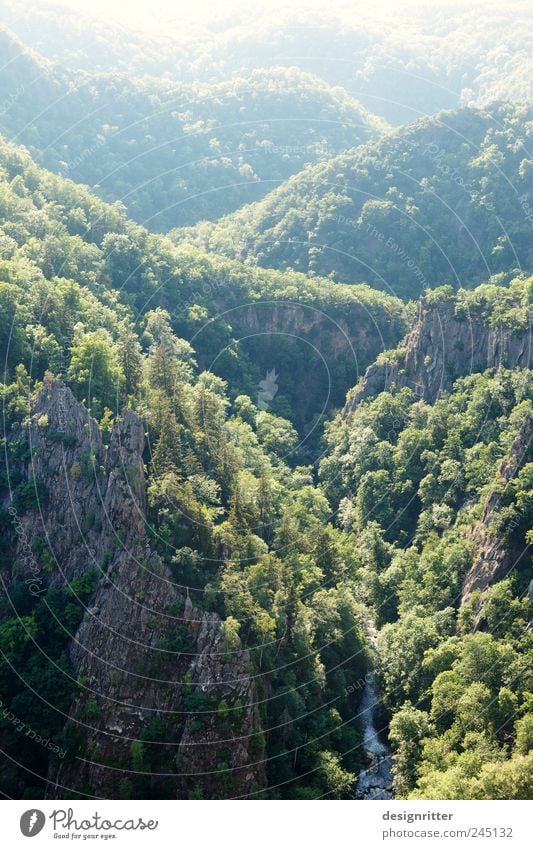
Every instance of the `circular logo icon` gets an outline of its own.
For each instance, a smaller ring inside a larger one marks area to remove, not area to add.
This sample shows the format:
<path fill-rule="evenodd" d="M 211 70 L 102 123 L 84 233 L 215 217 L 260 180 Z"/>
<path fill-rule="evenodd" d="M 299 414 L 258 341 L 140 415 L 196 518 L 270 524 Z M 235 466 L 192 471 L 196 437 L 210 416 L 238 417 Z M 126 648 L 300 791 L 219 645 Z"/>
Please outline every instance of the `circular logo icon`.
<path fill-rule="evenodd" d="M 30 809 L 22 814 L 20 821 L 20 828 L 23 835 L 27 837 L 33 837 L 40 833 L 45 824 L 46 818 L 44 813 L 37 809 Z"/>

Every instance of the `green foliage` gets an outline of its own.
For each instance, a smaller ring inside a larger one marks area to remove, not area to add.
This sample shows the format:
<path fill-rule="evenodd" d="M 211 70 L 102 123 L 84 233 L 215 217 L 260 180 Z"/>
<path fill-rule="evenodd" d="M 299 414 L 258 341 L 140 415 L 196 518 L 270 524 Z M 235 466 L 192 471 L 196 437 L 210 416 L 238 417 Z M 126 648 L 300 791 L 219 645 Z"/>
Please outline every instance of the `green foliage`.
<path fill-rule="evenodd" d="M 64 718 L 77 692 L 73 668 L 66 652 L 69 639 L 76 631 L 82 619 L 86 605 L 93 593 L 96 585 L 96 576 L 90 569 L 72 581 L 68 589 L 49 589 L 38 596 L 31 595 L 25 583 L 14 584 L 10 592 L 10 603 L 5 599 L 0 607 L 0 648 L 2 655 L 0 666 L 0 696 L 4 718 L 9 714 L 15 717 L 14 721 L 2 720 L 0 724 L 4 749 L 35 773 L 30 785 L 37 794 L 43 792 L 38 776 L 46 776 L 49 750 L 32 742 L 36 734 L 61 748 L 66 742 L 63 738 Z M 94 696 L 86 692 L 85 712 L 88 719 L 96 719 L 100 714 L 100 709 Z"/>
<path fill-rule="evenodd" d="M 2 90 L 19 92 L 15 108 L 4 107 L 0 119 L 1 130 L 26 145 L 47 168 L 80 183 L 92 185 L 105 200 L 114 201 L 125 196 L 129 214 L 136 220 L 149 223 L 150 229 L 162 231 L 208 218 L 214 219 L 265 195 L 270 187 L 302 169 L 307 162 L 317 162 L 356 143 L 377 137 L 387 125 L 342 90 L 294 67 L 272 68 L 218 82 L 176 82 L 176 75 L 163 79 L 145 75 L 98 74 L 88 77 L 65 73 L 43 63 L 2 32 L 2 49 L 16 52 L 1 74 Z M 127 288 L 132 288 L 142 259 L 124 235 L 107 240 L 108 271 Z M 83 206 L 71 205 L 68 227 L 72 234 L 83 234 L 88 222 Z M 13 181 L 14 191 L 24 199 L 27 187 L 17 174 Z M 36 113 L 34 106 L 37 97 L 48 104 L 46 109 Z M 131 155 L 131 143 L 135 143 L 136 155 Z"/>
<path fill-rule="evenodd" d="M 506 459 L 531 412 L 532 372 L 502 370 L 473 375 L 457 381 L 452 392 L 431 406 L 417 400 L 408 390 L 383 394 L 360 404 L 352 413 L 333 422 L 326 433 L 330 449 L 320 468 L 323 486 L 333 504 L 339 504 L 339 521 L 354 541 L 364 595 L 373 607 L 381 629 L 378 636 L 380 675 L 385 705 L 391 714 L 389 738 L 393 748 L 395 793 L 404 798 L 508 798 L 519 798 L 528 793 L 527 756 L 531 747 L 528 668 L 533 655 L 528 630 L 531 603 L 522 596 L 527 586 L 530 558 L 526 543 L 532 516 L 531 442 L 524 436 L 520 452 Z M 460 605 L 463 582 L 476 560 L 480 544 L 501 546 L 521 565 L 502 581 L 488 577 L 486 590 L 474 592 L 466 604 Z M 508 289 L 493 290 L 461 294 L 457 305 L 470 300 L 470 307 L 484 309 L 488 322 L 500 306 L 509 306 Z M 484 533 L 471 531 L 488 506 Z M 514 469 L 508 481 L 502 477 L 502 468 Z M 510 775 L 515 777 L 516 786 L 510 787 Z M 519 292 L 524 282 L 513 283 Z M 509 326 L 500 308 L 499 317 Z"/>
<path fill-rule="evenodd" d="M 527 133 L 525 108 L 497 108 L 500 128 L 474 109 L 452 117 L 448 129 L 429 120 L 297 177 L 238 221 L 254 228 L 250 245 L 266 261 L 292 270 L 270 271 L 181 248 L 127 220 L 120 205 L 108 206 L 81 188 L 40 170 L 25 152 L 0 142 L 1 351 L 6 367 L 2 395 L 8 468 L 1 481 L 19 513 L 48 506 L 46 455 L 68 455 L 68 484 L 84 491 L 101 484 L 109 470 L 46 414 L 34 415 L 36 394 L 58 374 L 98 420 L 107 445 L 124 405 L 138 411 L 146 425 L 147 542 L 198 610 L 221 617 L 215 655 L 229 681 L 237 660 L 255 680 L 262 729 L 254 732 L 249 751 L 266 758 L 269 785 L 276 796 L 349 798 L 365 759 L 356 709 L 370 658 L 365 633 L 371 616 L 377 625 L 378 673 L 393 751 L 396 794 L 405 797 L 521 797 L 528 793 L 531 737 L 530 635 L 525 556 L 511 576 L 459 603 L 463 584 L 480 548 L 479 518 L 490 511 L 485 533 L 515 554 L 524 553 L 533 518 L 533 457 L 526 450 L 510 480 L 502 477 L 501 466 L 531 408 L 532 376 L 527 369 L 470 374 L 431 407 L 406 388 L 383 393 L 328 423 L 317 484 L 312 450 L 300 438 L 322 425 L 320 394 L 329 382 L 315 375 L 307 357 L 274 334 L 254 350 L 245 337 L 265 304 L 264 322 L 271 322 L 289 300 L 288 318 L 313 313 L 317 340 L 326 353 L 337 349 L 339 322 L 361 343 L 360 368 L 385 347 L 381 362 L 403 368 L 406 349 L 397 347 L 409 313 L 397 299 L 366 286 L 340 285 L 315 275 L 332 271 L 319 244 L 329 237 L 337 247 L 339 278 L 353 267 L 341 244 L 346 215 L 355 216 L 349 235 L 364 259 L 370 226 L 409 246 L 429 282 L 451 279 L 429 229 L 436 225 L 453 257 L 458 236 L 434 198 L 443 176 L 421 156 L 419 137 L 440 139 L 451 164 L 470 176 L 476 197 L 467 198 L 473 232 L 492 257 L 495 271 L 509 268 L 508 251 L 478 194 L 503 204 L 504 221 L 514 216 L 512 201 L 494 163 L 509 180 L 523 172 L 519 140 Z M 1 516 L 9 595 L 0 608 L 0 697 L 14 714 L 50 736 L 58 736 L 74 698 L 88 721 L 101 722 L 104 705 L 83 680 L 75 681 L 67 651 L 97 586 L 98 574 L 87 568 L 65 588 L 56 583 L 56 561 L 39 535 L 31 550 L 44 575 L 43 594 L 30 596 L 20 574 L 18 525 L 9 514 Z M 153 614 L 145 622 L 159 654 L 172 656 L 192 730 L 244 736 L 249 705 L 194 680 L 195 625 L 182 621 L 183 605 L 170 605 L 164 627 Z M 531 282 L 507 273 L 470 292 L 443 286 L 426 294 L 426 300 L 453 303 L 457 319 L 475 314 L 511 339 L 527 325 Z M 168 772 L 176 766 L 159 743 L 180 738 L 183 724 L 155 716 L 143 729 L 124 760 L 134 772 Z M 393 274 L 406 298 L 423 286 L 407 259 L 391 249 L 392 261 L 375 274 Z M 353 374 L 353 359 L 337 356 L 330 403 L 340 405 Z M 457 273 L 473 281 L 480 274 L 476 254 L 460 245 Z M 287 378 L 266 406 L 257 389 L 272 369 Z M 228 747 L 217 749 L 216 775 L 225 789 L 233 787 Z M 21 759 L 41 777 L 48 773 L 47 753 L 23 748 Z M 222 244 L 239 251 L 234 221 L 226 219 L 215 227 Z M 126 483 L 137 494 L 143 487 L 142 463 L 121 469 Z M 223 85 L 216 113 L 239 104 L 244 82 L 232 94 Z M 118 794 L 130 798 L 148 789 L 148 782 L 123 778 Z M 266 215 L 282 217 L 289 241 L 261 226 Z M 2 743 L 10 754 L 18 750 L 17 730 L 2 723 Z M 466 128 L 482 146 L 477 155 L 455 141 Z M 193 136 L 195 106 L 187 101 L 187 111 L 176 119 Z M 516 226 L 517 257 L 528 267 L 522 223 Z M 153 106 L 176 92 L 171 83 L 158 87 Z M 449 203 L 454 210 L 465 190 L 448 184 Z M 89 97 L 99 101 L 111 80 L 101 80 Z M 218 158 L 232 138 L 217 141 L 207 128 Z M 131 201 L 137 210 L 156 202 L 147 196 Z M 112 547 L 100 556 L 106 568 L 115 555 Z M 139 83 L 144 101 L 155 83 Z M 83 528 L 92 529 L 96 517 L 88 511 Z M 159 192 L 177 192 L 171 179 Z M 303 235 L 298 203 L 307 214 Z M 363 200 L 374 192 L 387 199 Z"/>
<path fill-rule="evenodd" d="M 187 340 L 194 340 L 202 367 L 210 367 L 231 383 L 233 398 L 244 392 L 257 398 L 259 384 L 273 367 L 284 375 L 284 385 L 267 412 L 279 418 L 290 415 L 299 430 L 307 427 L 329 397 L 329 404 L 340 405 L 353 376 L 353 354 L 347 341 L 342 352 L 335 351 L 337 323 L 346 322 L 350 332 L 365 338 L 364 350 L 357 353 L 359 367 L 365 367 L 380 350 L 380 339 L 373 333 L 377 324 L 387 346 L 395 345 L 407 327 L 402 305 L 394 298 L 364 286 L 336 286 L 328 280 L 310 279 L 294 272 L 282 273 L 245 266 L 192 250 L 176 249 L 167 238 L 156 236 L 125 218 L 121 205 L 108 206 L 82 188 L 39 169 L 25 152 L 0 141 L 0 243 L 8 245 L 0 260 L 0 276 L 3 322 L 0 326 L 0 355 L 7 368 L 7 382 L 13 379 L 16 366 L 22 362 L 35 380 L 41 380 L 46 370 L 68 379 L 77 397 L 87 403 L 99 420 L 107 407 L 114 414 L 126 403 L 133 407 L 143 393 L 143 378 L 148 377 L 152 386 L 171 396 L 177 383 L 190 377 L 196 355 Z M 297 302 L 296 327 L 310 315 L 321 316 L 324 356 L 335 360 L 329 376 L 319 356 L 318 368 L 309 370 L 308 355 L 290 335 L 284 340 L 277 334 L 249 339 L 251 309 L 280 321 L 275 302 L 281 302 L 281 311 L 295 312 L 285 301 Z M 72 231 L 73 210 L 83 218 L 84 225 Z M 15 179 L 25 188 L 23 198 L 12 184 Z M 301 381 L 305 379 L 309 391 L 301 393 Z M 244 337 L 237 349 L 235 340 Z"/>
<path fill-rule="evenodd" d="M 470 108 L 420 120 L 381 139 L 343 153 L 324 164 L 312 165 L 270 193 L 266 198 L 213 223 L 204 223 L 175 233 L 175 239 L 242 260 L 252 260 L 266 267 L 295 270 L 348 282 L 364 279 L 377 288 L 392 291 L 406 301 L 423 293 L 426 288 L 448 282 L 457 288 L 481 281 L 491 274 L 507 273 L 516 267 L 532 272 L 529 223 L 523 211 L 532 205 L 530 187 L 523 166 L 530 137 L 531 105 L 501 103 L 487 111 Z M 452 289 L 443 286 L 430 296 L 433 300 L 449 298 Z"/>

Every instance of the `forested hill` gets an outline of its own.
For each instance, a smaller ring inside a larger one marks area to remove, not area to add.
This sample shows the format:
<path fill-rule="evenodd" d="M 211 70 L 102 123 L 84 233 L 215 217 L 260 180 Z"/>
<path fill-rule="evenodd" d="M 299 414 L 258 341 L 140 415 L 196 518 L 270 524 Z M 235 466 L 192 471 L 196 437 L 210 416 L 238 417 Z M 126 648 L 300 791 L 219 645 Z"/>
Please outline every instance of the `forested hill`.
<path fill-rule="evenodd" d="M 66 177 L 91 186 L 105 201 L 123 200 L 131 217 L 157 231 L 190 224 L 204 218 L 215 219 L 259 198 L 310 162 L 322 161 L 343 150 L 378 136 L 387 126 L 346 93 L 296 68 L 270 68 L 220 82 L 182 84 L 165 78 L 145 77 L 136 79 L 119 74 L 74 73 L 58 69 L 27 48 L 9 32 L 1 30 L 0 47 L 4 59 L 0 73 L 0 130 L 10 139 L 26 146 L 39 163 Z"/>
<path fill-rule="evenodd" d="M 112 360 L 127 324 L 136 323 L 142 335 L 147 313 L 157 308 L 166 310 L 175 332 L 197 348 L 200 365 L 231 381 L 232 397 L 244 391 L 255 397 L 268 371 L 281 376 L 271 403 L 273 412 L 289 413 L 299 428 L 310 425 L 314 416 L 343 405 L 346 391 L 382 349 L 396 345 L 406 331 L 406 315 L 401 301 L 363 285 L 348 287 L 294 273 L 256 269 L 194 250 L 178 250 L 166 237 L 155 235 L 126 218 L 121 205 L 107 205 L 88 191 L 35 165 L 26 152 L 0 141 L 0 242 L 3 315 L 0 330 L 3 369 L 12 377 L 14 367 L 21 362 L 38 378 L 48 369 L 55 371 L 72 344 L 73 336 L 89 339 L 87 353 L 101 348 Z"/>
<path fill-rule="evenodd" d="M 505 286 L 502 279 L 481 285 L 472 290 L 464 290 L 454 293 L 451 286 L 444 286 L 426 292 L 418 304 L 416 318 L 407 336 L 398 348 L 381 354 L 367 370 L 362 380 L 350 391 L 345 411 L 346 415 L 366 398 L 374 396 L 393 387 L 397 390 L 403 387 L 408 387 L 427 402 L 433 403 L 444 393 L 451 390 L 458 377 L 504 366 L 509 369 L 528 369 L 532 358 L 531 305 L 533 301 L 532 277 L 526 282 L 522 277 L 510 280 Z"/>
<path fill-rule="evenodd" d="M 5 464 L 0 481 L 0 570 L 6 594 L 0 601 L 0 696 L 2 700 L 0 790 L 21 796 L 135 798 L 352 798 L 359 772 L 369 765 L 360 728 L 360 701 L 370 664 L 375 665 L 383 693 L 380 727 L 390 727 L 395 795 L 416 798 L 527 798 L 531 793 L 531 612 L 527 592 L 532 538 L 531 371 L 526 347 L 532 281 L 504 277 L 456 298 L 448 287 L 426 295 L 416 321 L 441 313 L 444 327 L 472 325 L 480 340 L 499 328 L 501 352 L 520 351 L 514 359 L 478 360 L 466 376 L 447 374 L 446 392 L 421 396 L 408 384 L 440 363 L 445 372 L 462 353 L 452 344 L 439 359 L 432 335 L 420 331 L 407 350 L 394 347 L 404 335 L 409 308 L 383 292 L 287 272 L 258 269 L 179 247 L 125 218 L 124 210 L 33 164 L 28 152 L 0 143 L 0 343 Z M 320 434 L 326 384 L 316 383 L 315 349 L 351 382 L 382 348 L 395 349 L 379 359 L 398 375 L 328 424 L 325 447 L 309 435 Z M 369 619 L 379 628 L 375 658 L 366 636 Z M 20 728 L 30 728 L 50 745 L 38 747 Z M 304 351 L 278 344 L 299 335 Z M 254 348 L 253 339 L 266 333 L 270 348 Z"/>
<path fill-rule="evenodd" d="M 426 403 L 410 386 L 389 384 L 387 391 L 375 391 L 327 427 L 328 451 L 321 464 L 322 488 L 359 555 L 359 577 L 378 625 L 379 674 L 385 706 L 382 726 L 388 726 L 393 752 L 394 789 L 397 797 L 436 799 L 529 798 L 532 790 L 531 658 L 531 572 L 533 501 L 533 466 L 532 371 L 527 367 L 493 368 L 461 377 L 433 403 Z M 502 306 L 514 314 L 529 303 L 531 281 L 516 281 L 514 290 L 485 301 L 485 321 L 497 324 Z M 436 354 L 422 335 L 420 355 L 426 354 L 429 371 Z M 516 328 L 501 324 L 512 346 Z M 435 311 L 449 312 L 450 302 L 435 304 Z M 460 299 L 456 304 L 459 314 L 465 303 Z"/>
<path fill-rule="evenodd" d="M 299 275 L 251 269 L 197 253 L 181 254 L 167 238 L 153 235 L 83 189 L 34 165 L 27 153 L 3 142 L 0 146 L 0 271 L 3 444 L 7 459 L 0 478 L 0 571 L 7 594 L 0 599 L 0 699 L 19 724 L 0 722 L 0 746 L 9 755 L 0 766 L 0 788 L 20 795 L 191 798 L 348 796 L 358 770 L 366 764 L 356 712 L 359 693 L 349 683 L 363 679 L 368 663 L 364 632 L 364 612 L 346 576 L 351 569 L 353 548 L 328 521 L 329 505 L 316 486 L 308 444 L 275 406 L 282 394 L 293 421 L 313 390 L 303 376 L 316 368 L 308 352 L 286 353 L 285 372 L 274 359 L 264 364 L 281 373 L 260 392 L 254 377 L 255 353 L 232 346 L 233 330 L 222 310 L 242 307 L 243 325 L 265 321 L 253 311 L 267 305 L 272 339 L 293 336 L 295 320 L 303 340 L 317 338 L 333 351 L 352 326 L 349 352 L 363 363 L 373 358 L 372 348 L 400 338 L 406 325 L 402 303 L 367 287 L 343 287 Z M 39 747 L 19 731 L 22 722 L 51 744 Z M 231 380 L 230 386 L 213 372 L 221 362 Z M 300 383 L 286 391 L 286 374 L 300 375 Z"/>
<path fill-rule="evenodd" d="M 532 270 L 531 226 L 533 211 L 532 107 L 528 105 L 495 104 L 491 110 L 465 109 L 420 120 L 382 139 L 336 157 L 328 163 L 310 166 L 260 201 L 215 223 L 201 223 L 194 229 L 176 233 L 176 238 L 231 256 L 270 267 L 295 269 L 309 274 L 328 275 L 339 281 L 363 280 L 405 299 L 416 297 L 428 286 L 445 283 L 468 288 L 494 274 L 515 269 Z"/>
<path fill-rule="evenodd" d="M 276 66 L 301 68 L 336 86 L 341 86 L 372 111 L 397 124 L 415 120 L 418 116 L 464 105 L 485 105 L 496 98 L 518 100 L 531 96 L 532 62 L 529 40 L 531 8 L 527 0 L 485 1 L 486 14 L 481 15 L 477 4 L 432 2 L 428 7 L 396 0 L 393 26 L 388 4 L 328 6 L 311 16 L 295 13 L 288 3 L 237 6 L 232 3 L 210 10 L 209 21 L 192 21 L 196 8 L 159 8 L 139 22 L 132 9 L 121 21 L 99 21 L 96 8 L 93 15 L 61 5 L 60 15 L 54 0 L 0 0 L 2 19 L 28 44 L 69 69 L 105 72 L 126 71 L 131 75 L 167 76 L 177 80 L 210 82 L 248 74 L 255 69 Z"/>

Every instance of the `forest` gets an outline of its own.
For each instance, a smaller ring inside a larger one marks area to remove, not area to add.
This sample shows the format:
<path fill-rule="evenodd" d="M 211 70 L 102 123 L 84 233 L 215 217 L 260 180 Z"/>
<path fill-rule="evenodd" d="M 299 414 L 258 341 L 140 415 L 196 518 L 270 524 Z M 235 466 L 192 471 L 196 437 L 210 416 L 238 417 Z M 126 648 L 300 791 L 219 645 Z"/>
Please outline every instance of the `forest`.
<path fill-rule="evenodd" d="M 527 154 L 531 136 L 531 105 L 501 104 L 490 110 L 467 109 L 422 119 L 381 139 L 335 157 L 326 163 L 310 166 L 256 203 L 218 221 L 199 223 L 195 229 L 176 232 L 175 238 L 230 256 L 269 267 L 293 269 L 346 282 L 366 281 L 406 300 L 418 297 L 426 288 L 449 282 L 464 289 L 492 275 L 516 269 L 533 270 L 528 206 L 532 188 L 531 160 Z"/>
<path fill-rule="evenodd" d="M 269 23 L 163 37 L 154 32 L 130 62 L 121 31 L 91 23 L 85 38 L 66 13 L 61 19 L 46 4 L 30 16 L 3 1 L 5 65 L 0 72 L 0 335 L 3 462 L 0 471 L 0 793 L 17 799 L 529 799 L 533 790 L 533 447 L 533 372 L 531 368 L 531 311 L 533 302 L 531 105 L 511 67 L 492 84 L 488 66 L 464 74 L 464 88 L 477 89 L 471 105 L 410 93 L 421 108 L 377 108 L 378 79 L 391 69 L 379 56 L 393 45 L 363 22 Z M 339 34 L 339 52 L 368 62 L 366 101 L 355 82 L 328 74 L 310 50 L 297 62 L 302 29 L 320 44 L 330 26 Z M 469 40 L 468 68 L 496 24 L 492 20 Z M 277 31 L 269 60 L 256 46 Z M 422 56 L 424 23 L 410 57 Z M 379 746 L 367 746 L 369 726 Z"/>
<path fill-rule="evenodd" d="M 165 231 L 203 219 L 219 217 L 259 198 L 311 161 L 320 161 L 380 134 L 388 126 L 342 90 L 296 68 L 257 69 L 251 76 L 210 83 L 179 84 L 167 79 L 146 77 L 136 80 L 114 73 L 93 78 L 85 74 L 51 68 L 7 32 L 0 31 L 0 42 L 6 61 L 0 73 L 0 86 L 8 95 L 0 112 L 0 131 L 26 146 L 41 164 L 70 179 L 92 186 L 105 201 L 122 200 L 131 216 L 154 231 Z M 34 117 L 35 101 L 48 105 Z"/>

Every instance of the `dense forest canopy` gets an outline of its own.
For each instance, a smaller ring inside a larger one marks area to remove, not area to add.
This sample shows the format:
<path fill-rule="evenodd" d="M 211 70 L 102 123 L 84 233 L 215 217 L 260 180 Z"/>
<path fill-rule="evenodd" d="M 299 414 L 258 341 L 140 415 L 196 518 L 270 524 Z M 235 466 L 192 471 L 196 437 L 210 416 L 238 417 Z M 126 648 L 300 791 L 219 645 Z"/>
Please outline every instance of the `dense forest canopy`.
<path fill-rule="evenodd" d="M 165 76 L 186 81 L 218 81 L 270 66 L 298 67 L 343 88 L 373 112 L 396 124 L 414 121 L 418 116 L 464 105 L 486 105 L 495 99 L 521 100 L 531 96 L 532 60 L 528 42 L 532 10 L 527 0 L 516 0 L 503 6 L 498 3 L 435 2 L 426 7 L 404 1 L 369 6 L 337 3 L 327 10 L 318 2 L 308 14 L 295 13 L 290 4 L 229 3 L 219 10 L 208 4 L 202 17 L 202 5 L 173 9 L 156 2 L 151 13 L 135 19 L 139 4 L 128 6 L 128 14 L 102 21 L 98 19 L 98 5 L 88 3 L 74 11 L 67 3 L 30 3 L 19 0 L 1 0 L 2 19 L 25 43 L 71 70 L 121 71 L 136 75 Z"/>
<path fill-rule="evenodd" d="M 416 297 L 428 286 L 448 283 L 466 288 L 494 274 L 514 269 L 532 270 L 531 229 L 533 162 L 531 155 L 531 107 L 496 103 L 490 110 L 466 109 L 420 120 L 380 140 L 340 155 L 325 164 L 310 166 L 257 203 L 215 223 L 201 223 L 194 229 L 176 233 L 176 239 L 269 267 L 288 268 L 345 281 L 365 280 L 404 299 Z"/>
<path fill-rule="evenodd" d="M 330 281 L 248 267 L 195 250 L 179 250 L 166 238 L 152 234 L 127 219 L 120 204 L 109 206 L 75 184 L 38 168 L 24 152 L 0 141 L 0 165 L 3 179 L 0 185 L 0 234 L 5 314 L 2 332 L 3 367 L 10 376 L 20 361 L 39 379 L 47 368 L 54 371 L 74 332 L 106 330 L 116 342 L 124 318 L 143 324 L 147 313 L 158 307 L 167 311 L 174 330 L 187 340 L 196 340 L 200 365 L 230 380 L 233 398 L 245 391 L 252 396 L 268 370 L 282 375 L 272 409 L 289 410 L 298 427 L 313 427 L 313 416 L 342 405 L 346 391 L 382 348 L 396 344 L 406 330 L 406 313 L 400 301 L 366 286 L 337 286 Z M 271 327 L 274 320 L 285 322 L 285 338 L 253 333 L 258 322 Z M 309 371 L 310 356 L 316 372 L 311 397 L 300 388 Z M 24 324 L 15 332 L 10 323 L 16 314 Z M 67 305 L 74 298 L 74 313 Z M 56 305 L 49 309 L 48 298 Z"/>
<path fill-rule="evenodd" d="M 358 541 L 364 590 L 381 627 L 378 639 L 385 704 L 392 715 L 389 734 L 395 750 L 395 788 L 402 797 L 433 798 L 526 798 L 531 789 L 531 634 L 527 632 L 528 604 L 526 593 L 531 573 L 530 560 L 521 556 L 531 536 L 532 503 L 531 405 L 532 391 L 530 370 L 513 373 L 503 369 L 497 374 L 474 374 L 457 382 L 450 396 L 429 407 L 408 390 L 381 394 L 331 426 L 327 437 L 332 450 L 320 469 L 324 490 L 332 505 L 337 505 L 340 524 Z M 488 525 L 489 540 L 512 549 L 508 573 L 492 586 L 489 580 L 461 604 L 461 587 L 478 554 L 475 531 L 481 516 Z M 511 452 L 517 468 L 509 486 L 502 477 L 502 464 Z M 516 441 L 522 427 L 524 439 Z"/>
<path fill-rule="evenodd" d="M 342 150 L 375 137 L 385 130 L 386 122 L 371 115 L 347 93 L 293 67 L 258 70 L 247 76 L 214 83 L 185 83 L 145 76 L 136 80 L 119 73 L 94 76 L 60 70 L 33 53 L 9 33 L 0 31 L 0 43 L 4 61 L 0 74 L 0 131 L 19 144 L 24 144 L 41 164 L 71 179 L 90 185 L 106 201 L 122 200 L 130 215 L 156 232 L 192 223 L 203 218 L 215 219 L 261 197 L 309 162 L 324 160 Z M 47 104 L 36 113 L 35 102 Z"/>
<path fill-rule="evenodd" d="M 461 3 L 406 14 L 396 27 L 382 14 L 345 8 L 308 15 L 250 9 L 208 17 L 166 18 L 106 20 L 57 5 L 0 0 L 5 61 L 0 71 L 0 390 L 3 457 L 0 485 L 0 793 L 18 798 L 217 799 L 528 799 L 533 791 L 533 572 L 533 374 L 531 367 L 533 171 L 527 3 L 513 2 L 514 17 L 494 3 L 483 17 Z"/>

